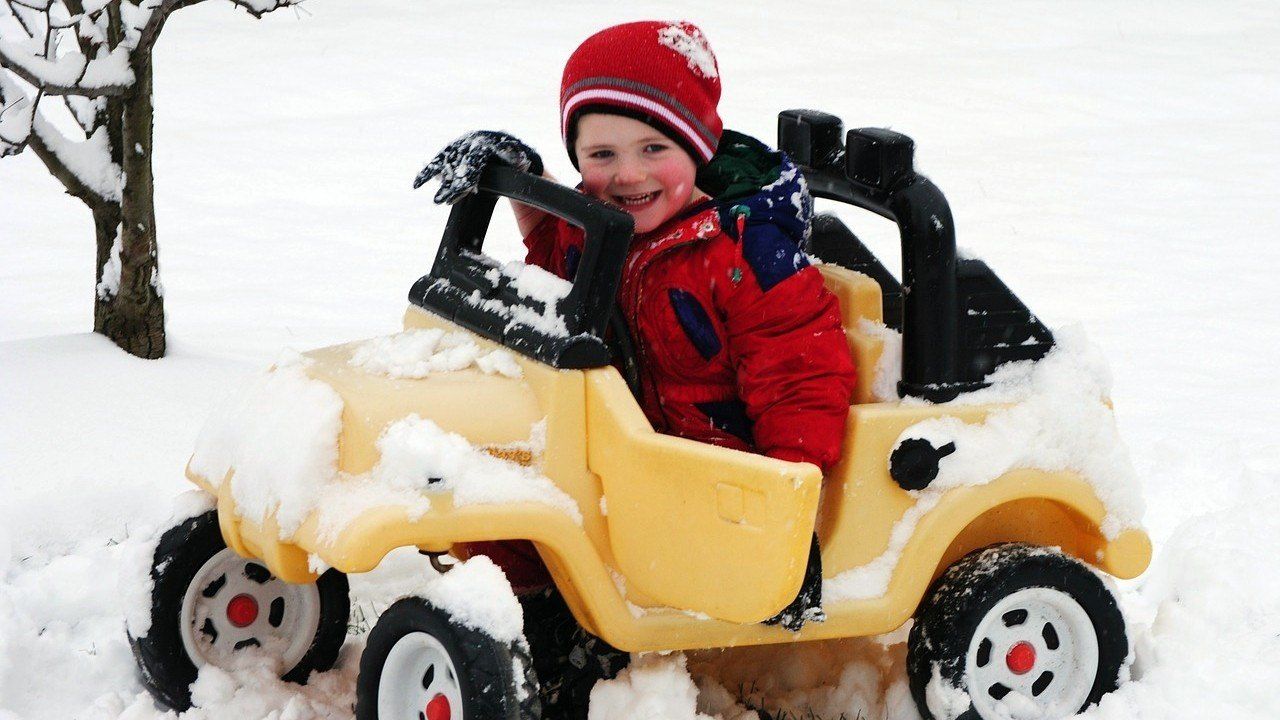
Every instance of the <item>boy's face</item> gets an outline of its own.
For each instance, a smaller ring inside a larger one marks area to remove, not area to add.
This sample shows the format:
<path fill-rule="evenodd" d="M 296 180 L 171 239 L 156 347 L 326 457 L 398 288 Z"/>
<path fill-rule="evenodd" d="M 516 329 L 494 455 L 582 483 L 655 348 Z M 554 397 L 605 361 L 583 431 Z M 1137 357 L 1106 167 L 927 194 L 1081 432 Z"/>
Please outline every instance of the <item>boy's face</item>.
<path fill-rule="evenodd" d="M 652 231 L 688 205 L 696 192 L 695 184 L 696 166 L 689 154 L 664 134 L 645 123 L 628 117 L 606 114 L 586 114 L 578 120 L 575 150 L 586 194 L 619 206 L 634 217 L 636 234 Z"/>

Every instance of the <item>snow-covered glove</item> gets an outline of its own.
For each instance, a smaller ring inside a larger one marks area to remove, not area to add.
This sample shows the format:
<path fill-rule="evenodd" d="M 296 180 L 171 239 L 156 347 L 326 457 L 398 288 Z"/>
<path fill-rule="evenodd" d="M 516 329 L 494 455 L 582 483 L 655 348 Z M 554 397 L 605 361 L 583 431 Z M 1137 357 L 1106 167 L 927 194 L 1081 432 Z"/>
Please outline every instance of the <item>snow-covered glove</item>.
<path fill-rule="evenodd" d="M 436 204 L 451 204 L 474 191 L 484 168 L 493 163 L 502 163 L 531 174 L 542 175 L 543 163 L 537 152 L 510 134 L 497 131 L 480 130 L 468 133 L 453 141 L 431 160 L 416 177 L 413 185 L 415 189 L 438 176 L 442 185 L 433 199 Z"/>

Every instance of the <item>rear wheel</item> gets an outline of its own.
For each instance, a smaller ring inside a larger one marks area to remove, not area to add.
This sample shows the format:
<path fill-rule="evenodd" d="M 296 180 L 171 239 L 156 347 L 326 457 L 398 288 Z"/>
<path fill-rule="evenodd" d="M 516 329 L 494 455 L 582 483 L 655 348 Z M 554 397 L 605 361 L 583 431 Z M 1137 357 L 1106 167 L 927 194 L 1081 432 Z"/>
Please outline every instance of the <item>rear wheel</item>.
<path fill-rule="evenodd" d="M 912 692 L 923 717 L 938 720 L 957 717 L 986 720 L 1029 717 L 1050 719 L 1072 716 L 1116 688 L 1128 645 L 1123 618 L 1111 593 L 1097 576 L 1080 562 L 1055 551 L 1010 543 L 980 550 L 958 561 L 935 582 L 918 611 L 908 644 L 908 672 Z"/>
<path fill-rule="evenodd" d="M 541 716 L 536 681 L 526 643 L 522 639 L 512 643 L 499 641 L 485 633 L 454 621 L 446 612 L 415 596 L 398 600 L 383 613 L 370 634 L 361 661 L 357 685 L 356 720 L 536 720 Z"/>
<path fill-rule="evenodd" d="M 241 557 L 224 545 L 214 510 L 171 527 L 160 539 L 152 562 L 151 625 L 144 636 L 129 638 L 147 689 L 162 703 L 179 711 L 191 707 L 190 685 L 205 664 L 230 669 L 238 653 L 255 650 L 277 660 L 283 679 L 304 684 L 311 672 L 331 668 L 345 639 L 349 609 L 347 577 L 330 569 L 313 584 L 291 584 L 274 577 L 262 563 Z"/>

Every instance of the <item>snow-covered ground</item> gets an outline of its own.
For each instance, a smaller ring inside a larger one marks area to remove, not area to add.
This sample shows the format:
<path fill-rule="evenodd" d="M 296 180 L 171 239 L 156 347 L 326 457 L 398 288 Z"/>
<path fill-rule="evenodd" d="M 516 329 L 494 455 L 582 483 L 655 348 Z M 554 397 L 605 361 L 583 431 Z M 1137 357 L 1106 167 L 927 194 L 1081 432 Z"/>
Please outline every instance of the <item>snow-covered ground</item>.
<path fill-rule="evenodd" d="M 437 147 L 470 128 L 511 130 L 541 150 L 553 175 L 574 177 L 557 137 L 556 101 L 561 64 L 579 40 L 610 22 L 650 17 L 685 17 L 702 25 L 720 57 L 726 125 L 770 139 L 777 109 L 801 106 L 835 111 L 850 125 L 892 126 L 918 140 L 918 167 L 948 192 L 962 245 L 982 257 L 1051 326 L 1079 323 L 1111 360 L 1117 415 L 1144 486 L 1157 560 L 1145 579 L 1121 585 L 1137 648 L 1132 681 L 1087 715 L 1097 718 L 1265 718 L 1280 711 L 1280 445 L 1280 384 L 1272 376 L 1280 354 L 1273 271 L 1280 263 L 1280 9 L 1274 2 L 898 3 L 665 2 L 614 8 L 587 2 L 310 2 L 255 22 L 226 2 L 210 2 L 177 12 L 157 44 L 155 150 L 157 224 L 171 351 L 164 361 L 137 361 L 90 333 L 94 268 L 90 217 L 28 153 L 0 164 L 0 719 L 161 717 L 140 690 L 123 632 L 124 601 L 115 579 L 123 562 L 167 515 L 199 429 L 222 395 L 289 347 L 298 350 L 396 331 L 410 284 L 428 269 L 446 213 L 408 186 Z M 849 642 L 792 650 L 771 676 L 753 681 L 756 695 L 828 717 L 910 719 L 913 711 L 902 695 L 900 648 Z M 274 682 L 262 668 L 201 677 L 193 718 L 349 717 L 359 639 L 349 643 L 339 669 L 304 690 Z M 600 714 L 615 718 L 692 717 L 695 706 L 728 719 L 743 713 L 698 674 L 711 660 L 690 657 L 700 696 L 676 657 L 649 659 L 602 692 Z M 352 579 L 360 606 L 373 613 L 428 573 L 415 558 L 397 556 L 374 577 Z M 885 258 L 897 258 L 893 230 L 879 219 L 844 213 Z M 720 661 L 716 676 L 738 690 L 755 657 Z M 514 225 L 503 218 L 492 235 L 507 260 L 518 256 Z"/>

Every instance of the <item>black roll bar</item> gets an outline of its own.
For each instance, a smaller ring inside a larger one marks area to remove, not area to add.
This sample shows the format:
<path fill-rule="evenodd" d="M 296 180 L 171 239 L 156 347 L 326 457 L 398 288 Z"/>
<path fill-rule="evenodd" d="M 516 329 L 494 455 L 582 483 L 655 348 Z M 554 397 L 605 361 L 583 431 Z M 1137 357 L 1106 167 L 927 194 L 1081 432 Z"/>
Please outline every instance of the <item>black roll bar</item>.
<path fill-rule="evenodd" d="M 943 193 L 927 178 L 915 172 L 913 165 L 914 141 L 904 134 L 877 128 L 850 129 L 842 141 L 842 122 L 838 117 L 815 110 L 785 110 L 778 115 L 778 146 L 802 169 L 813 196 L 841 201 L 873 212 L 897 224 L 901 240 L 903 300 L 903 363 L 899 394 L 937 401 L 948 400 L 963 392 L 984 386 L 981 382 L 965 381 L 959 335 L 955 232 L 951 212 Z"/>
<path fill-rule="evenodd" d="M 559 368 L 600 367 L 611 361 L 604 339 L 634 223 L 632 216 L 600 201 L 546 179 L 503 166 L 490 166 L 483 172 L 476 192 L 458 201 L 451 210 L 431 272 L 417 281 L 409 292 L 410 302 L 443 316 L 475 332 Z M 556 311 L 567 327 L 567 337 L 549 334 L 527 324 L 520 324 L 499 308 L 541 305 L 535 300 L 521 295 L 481 252 L 497 198 L 506 197 L 555 215 L 584 230 L 585 242 L 571 290 L 557 302 Z"/>

